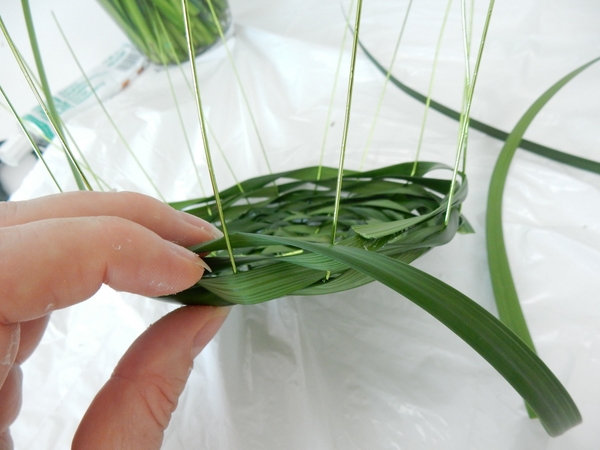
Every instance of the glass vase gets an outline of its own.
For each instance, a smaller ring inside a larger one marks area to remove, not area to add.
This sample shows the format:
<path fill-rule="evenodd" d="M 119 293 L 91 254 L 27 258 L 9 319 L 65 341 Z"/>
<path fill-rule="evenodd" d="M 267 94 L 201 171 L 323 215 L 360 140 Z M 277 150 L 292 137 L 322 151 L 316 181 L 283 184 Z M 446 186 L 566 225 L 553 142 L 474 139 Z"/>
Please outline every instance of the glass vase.
<path fill-rule="evenodd" d="M 158 64 L 177 64 L 188 60 L 189 58 L 182 4 L 181 0 L 97 0 L 113 18 L 123 30 L 136 47 L 152 61 Z M 232 23 L 228 0 L 188 0 L 188 6 L 195 54 L 198 55 L 205 51 L 219 40 L 221 33 L 225 34 Z"/>

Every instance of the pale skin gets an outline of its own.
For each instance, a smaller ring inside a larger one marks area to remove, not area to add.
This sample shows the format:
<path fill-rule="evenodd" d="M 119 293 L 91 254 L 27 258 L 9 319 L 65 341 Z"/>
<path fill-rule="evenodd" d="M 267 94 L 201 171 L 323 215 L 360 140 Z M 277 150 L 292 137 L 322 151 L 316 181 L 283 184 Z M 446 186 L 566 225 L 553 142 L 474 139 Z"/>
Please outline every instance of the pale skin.
<path fill-rule="evenodd" d="M 131 193 L 107 193 L 78 192 L 51 196 L 24 202 L 0 203 L 0 450 L 13 449 L 9 428 L 17 418 L 21 402 L 22 373 L 20 366 L 34 351 L 44 332 L 52 310 L 65 308 L 90 298 L 104 283 L 117 290 L 154 297 L 174 293 L 189 287 L 202 277 L 206 266 L 199 257 L 185 248 L 220 236 L 220 232 L 207 223 L 148 197 Z M 139 336 L 122 358 L 108 381 L 96 396 L 83 418 L 74 437 L 73 448 L 97 449 L 160 448 L 164 432 L 184 388 L 195 358 L 216 333 L 225 319 L 228 309 L 198 306 L 180 308 L 163 317 Z"/>

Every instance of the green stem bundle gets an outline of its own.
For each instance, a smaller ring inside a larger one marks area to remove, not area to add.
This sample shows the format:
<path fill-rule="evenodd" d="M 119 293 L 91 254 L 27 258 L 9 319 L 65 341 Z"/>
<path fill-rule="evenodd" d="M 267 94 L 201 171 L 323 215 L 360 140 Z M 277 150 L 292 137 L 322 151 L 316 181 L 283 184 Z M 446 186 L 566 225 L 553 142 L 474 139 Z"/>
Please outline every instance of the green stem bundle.
<path fill-rule="evenodd" d="M 185 26 L 182 7 L 180 2 L 176 0 L 97 0 L 121 27 L 136 47 L 152 61 L 162 65 L 166 54 L 169 62 L 174 64 L 188 59 L 188 52 L 185 34 Z M 220 35 L 219 26 L 223 30 L 227 30 L 231 22 L 231 18 L 227 0 L 189 0 L 190 20 L 194 38 L 194 47 L 197 55 L 207 49 L 217 41 Z M 219 23 L 214 22 L 209 3 L 211 3 Z"/>

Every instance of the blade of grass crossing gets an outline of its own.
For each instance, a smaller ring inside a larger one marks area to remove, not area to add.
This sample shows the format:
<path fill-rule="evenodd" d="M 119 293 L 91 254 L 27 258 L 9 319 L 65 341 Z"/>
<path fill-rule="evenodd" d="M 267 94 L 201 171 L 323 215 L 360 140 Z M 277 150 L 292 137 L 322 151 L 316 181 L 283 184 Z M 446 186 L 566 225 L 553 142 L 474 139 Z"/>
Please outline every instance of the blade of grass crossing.
<path fill-rule="evenodd" d="M 207 0 L 208 5 L 214 22 L 217 28 L 221 40 L 223 44 L 234 73 L 236 80 L 242 94 L 242 97 L 249 114 L 254 131 L 259 143 L 267 168 L 269 174 L 273 173 L 263 142 L 256 123 L 255 117 L 250 106 L 243 84 L 227 42 L 221 25 L 214 8 L 212 0 Z"/>
<path fill-rule="evenodd" d="M 1 85 L 0 88 L 0 93 L 7 105 L 9 110 L 18 122 L 19 126 L 26 136 L 28 140 L 35 152 L 37 156 L 42 162 L 48 173 L 52 179 L 57 188 L 59 192 L 63 192 L 61 187 L 51 170 L 48 166 L 42 153 L 37 144 L 27 129 L 25 125 L 7 96 Z"/>
<path fill-rule="evenodd" d="M 494 367 L 536 411 L 543 426 L 551 436 L 559 435 L 581 422 L 581 416 L 574 402 L 562 384 L 535 353 L 505 325 L 468 297 L 438 279 L 407 264 L 384 255 L 348 246 L 319 244 L 283 237 L 241 233 L 231 234 L 231 240 L 236 247 L 248 247 L 279 244 L 321 255 L 346 265 L 384 284 L 416 304 L 440 321 L 467 343 Z M 218 245 L 218 241 L 213 241 L 212 245 Z"/>
<path fill-rule="evenodd" d="M 375 113 L 372 122 L 364 152 L 363 153 L 359 170 L 363 169 L 370 146 L 372 140 L 383 102 L 383 101 L 391 75 L 391 71 L 395 63 L 402 38 L 404 34 L 412 6 L 414 0 L 409 0 L 400 31 L 394 49 L 392 57 L 378 101 Z"/>
<path fill-rule="evenodd" d="M 354 31 L 354 37 L 353 41 L 347 95 L 343 133 L 340 154 L 338 171 L 335 206 L 334 208 L 333 223 L 331 235 L 331 244 L 335 242 L 337 226 L 339 216 L 340 200 L 342 187 L 343 173 L 349 127 L 352 99 L 355 71 L 358 42 L 363 0 L 358 0 L 357 4 Z"/>
<path fill-rule="evenodd" d="M 419 136 L 413 168 L 413 176 L 418 161 L 419 161 L 428 114 L 430 108 L 432 92 L 433 90 L 438 61 L 448 17 L 452 3 L 452 0 L 448 0 L 438 38 L 435 50 L 431 74 L 429 82 L 427 97 L 425 103 L 425 108 L 423 114 Z M 392 75 L 388 73 L 386 76 L 388 80 Z"/>
<path fill-rule="evenodd" d="M 198 81 L 197 71 L 195 61 L 195 55 L 192 32 L 190 24 L 189 9 L 187 0 L 182 0 L 182 6 L 183 10 L 189 56 L 193 82 L 195 92 L 197 111 L 199 120 L 200 130 L 205 151 L 205 154 L 215 201 L 217 205 L 220 220 L 226 242 L 231 265 L 234 273 L 237 271 L 232 248 L 230 243 L 229 236 L 220 197 L 208 141 Z"/>
<path fill-rule="evenodd" d="M 171 95 L 173 99 L 179 123 L 181 127 L 189 157 L 193 167 L 197 182 L 201 191 L 203 197 L 206 195 L 197 164 L 196 163 L 187 131 L 184 123 L 178 98 L 177 97 L 168 65 L 168 59 L 165 51 L 161 46 L 160 56 L 166 76 Z M 175 52 L 168 33 L 165 28 L 165 25 L 159 13 L 155 10 L 155 16 L 154 31 L 158 42 L 162 38 L 167 44 L 167 48 L 171 50 L 172 55 L 179 66 L 180 64 L 176 52 Z"/>
<path fill-rule="evenodd" d="M 194 96 L 194 91 L 183 68 L 181 61 L 171 41 L 171 38 L 165 27 L 164 22 L 161 17 L 157 13 L 157 20 L 161 30 L 160 35 L 166 39 L 167 45 L 171 52 L 175 64 L 179 69 L 186 85 L 191 95 Z M 224 160 L 227 167 L 237 185 L 239 186 L 239 182 L 235 174 L 232 169 L 227 157 L 223 151 L 215 134 L 209 122 L 206 122 L 210 134 Z M 188 148 L 188 152 L 192 160 L 195 161 L 192 148 L 189 139 L 189 137 L 179 110 L 181 108 L 177 107 L 181 125 Z M 166 63 L 163 62 L 170 86 L 172 85 L 171 77 Z M 172 95 L 176 105 L 179 104 L 173 88 L 171 87 Z M 206 196 L 203 184 L 201 183 L 199 178 L 197 178 L 200 184 L 200 188 L 204 196 Z M 194 166 L 196 171 L 197 177 L 199 177 L 197 166 L 194 161 Z"/>
<path fill-rule="evenodd" d="M 344 49 L 347 37 L 349 25 L 348 22 L 348 18 L 346 15 L 346 26 L 345 26 L 337 62 L 332 88 L 332 90 L 329 102 L 325 124 L 325 128 L 321 148 L 318 169 L 317 180 L 321 179 L 322 172 L 321 168 L 323 165 L 326 145 L 330 128 L 331 119 L 337 86 L 341 71 L 341 67 L 344 53 Z M 349 9 L 352 10 L 354 5 L 354 0 L 351 0 Z"/>
<path fill-rule="evenodd" d="M 108 112 L 104 104 L 98 95 L 74 52 L 55 15 L 52 13 L 53 18 L 60 33 L 81 74 L 86 82 L 94 97 L 113 128 L 126 148 L 128 152 L 134 160 L 136 164 L 159 197 L 163 202 L 167 202 L 156 184 L 145 169 L 124 136 L 112 117 Z"/>
<path fill-rule="evenodd" d="M 595 161 L 569 154 L 522 138 L 519 144 L 520 148 L 535 154 L 590 172 L 600 174 L 600 162 Z M 472 118 L 469 121 L 469 126 L 474 129 L 497 139 L 504 141 L 508 138 L 509 133 Z M 390 78 L 391 83 L 414 99 L 422 103 L 428 101 L 426 96 L 411 88 L 401 81 L 396 77 L 392 75 Z M 432 99 L 429 104 L 431 108 L 452 119 L 460 121 L 461 113 L 454 110 Z M 373 55 L 362 42 L 358 42 L 361 48 L 367 57 L 377 68 L 382 74 L 386 74 L 387 70 Z"/>
<path fill-rule="evenodd" d="M 477 79 L 485 45 L 487 34 L 493 11 L 495 0 L 490 0 L 477 56 L 473 75 L 471 80 L 469 80 L 469 67 L 468 63 L 469 55 L 469 39 L 467 33 L 466 15 L 465 0 L 462 0 L 464 44 L 465 57 L 467 61 L 466 71 L 468 92 L 465 110 L 461 118 L 461 127 L 453 176 L 449 195 L 448 208 L 446 214 L 446 221 L 448 221 L 451 211 L 452 199 L 458 171 L 458 167 L 461 160 L 461 153 L 466 150 L 471 108 Z"/>
<path fill-rule="evenodd" d="M 71 170 L 75 179 L 79 189 L 84 190 L 93 190 L 70 150 L 69 144 L 62 132 L 60 118 L 55 107 L 41 57 L 28 1 L 22 0 L 23 11 L 32 49 L 38 70 L 40 80 L 46 99 L 47 105 L 43 100 L 26 66 L 8 32 L 4 24 L 0 18 L 0 26 L 10 48 L 26 80 L 40 107 L 48 118 L 52 131 L 61 143 Z"/>

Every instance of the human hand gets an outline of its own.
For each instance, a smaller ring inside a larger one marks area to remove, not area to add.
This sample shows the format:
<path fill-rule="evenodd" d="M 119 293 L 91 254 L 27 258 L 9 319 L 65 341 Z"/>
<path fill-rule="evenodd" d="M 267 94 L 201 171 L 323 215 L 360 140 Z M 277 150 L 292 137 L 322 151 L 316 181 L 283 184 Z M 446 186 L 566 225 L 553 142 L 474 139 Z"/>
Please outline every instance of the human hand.
<path fill-rule="evenodd" d="M 34 350 L 43 335 L 51 311 L 64 308 L 89 298 L 104 283 L 117 290 L 149 296 L 159 296 L 178 292 L 192 285 L 203 275 L 206 265 L 198 256 L 183 247 L 220 237 L 220 232 L 208 223 L 140 194 L 76 192 L 51 196 L 25 202 L 0 203 L 0 450 L 13 448 L 8 428 L 16 418 L 20 407 L 22 374 L 20 365 Z M 137 448 L 152 449 L 160 448 L 164 432 L 187 380 L 194 358 L 216 333 L 227 315 L 227 308 L 201 307 L 184 307 L 170 313 L 155 323 L 136 340 L 122 358 L 110 379 L 97 395 L 82 420 L 73 442 L 73 448 Z"/>

